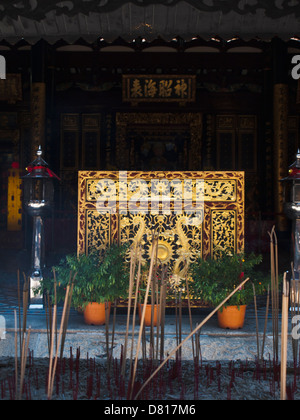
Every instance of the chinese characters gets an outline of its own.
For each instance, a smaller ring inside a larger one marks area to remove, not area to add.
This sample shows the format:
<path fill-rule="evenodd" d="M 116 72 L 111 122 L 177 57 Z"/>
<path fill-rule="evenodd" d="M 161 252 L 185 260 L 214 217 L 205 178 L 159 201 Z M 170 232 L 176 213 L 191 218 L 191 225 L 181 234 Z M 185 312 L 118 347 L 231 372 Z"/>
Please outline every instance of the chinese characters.
<path fill-rule="evenodd" d="M 149 76 L 138 76 L 133 75 L 131 76 L 123 76 L 123 101 L 137 101 L 182 101 L 186 102 L 195 100 L 195 76 L 159 76 L 155 75 Z"/>

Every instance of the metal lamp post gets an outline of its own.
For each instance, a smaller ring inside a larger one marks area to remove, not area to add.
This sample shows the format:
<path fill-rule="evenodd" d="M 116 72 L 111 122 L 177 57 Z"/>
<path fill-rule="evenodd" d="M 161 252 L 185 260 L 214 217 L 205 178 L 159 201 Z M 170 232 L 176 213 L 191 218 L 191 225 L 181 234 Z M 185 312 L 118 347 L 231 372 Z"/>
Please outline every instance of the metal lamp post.
<path fill-rule="evenodd" d="M 293 221 L 292 234 L 292 243 L 293 257 L 294 273 L 295 279 L 299 281 L 300 279 L 300 151 L 299 149 L 296 156 L 296 160 L 289 168 L 289 173 L 287 177 L 281 180 L 285 183 L 285 196 L 284 211 L 287 217 Z"/>
<path fill-rule="evenodd" d="M 26 169 L 29 173 L 23 177 L 24 183 L 24 195 L 23 199 L 25 208 L 29 215 L 33 217 L 33 228 L 32 255 L 30 279 L 30 308 L 39 308 L 43 307 L 43 297 L 40 295 L 35 295 L 34 291 L 40 284 L 43 277 L 42 270 L 44 267 L 44 225 L 43 218 L 53 205 L 54 195 L 54 186 L 53 182 L 54 178 L 60 179 L 48 168 L 48 164 L 42 159 L 42 151 L 40 146 L 37 152 L 37 157 Z"/>

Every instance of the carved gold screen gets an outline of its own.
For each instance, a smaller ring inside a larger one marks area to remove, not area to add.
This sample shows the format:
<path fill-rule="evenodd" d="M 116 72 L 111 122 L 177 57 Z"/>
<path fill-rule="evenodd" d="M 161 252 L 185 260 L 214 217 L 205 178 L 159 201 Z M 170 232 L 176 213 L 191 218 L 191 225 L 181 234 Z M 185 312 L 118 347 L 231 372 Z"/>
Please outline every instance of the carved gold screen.
<path fill-rule="evenodd" d="M 78 230 L 78 253 L 89 253 L 93 250 L 103 251 L 111 242 L 128 242 L 134 245 L 141 244 L 143 251 L 143 259 L 147 259 L 151 251 L 151 241 L 153 229 L 159 232 L 159 256 L 162 261 L 170 263 L 176 272 L 180 272 L 188 261 L 192 261 L 199 256 L 205 258 L 209 255 L 217 256 L 220 251 L 227 249 L 233 252 L 241 252 L 244 247 L 244 172 L 238 172 L 231 173 L 225 172 L 105 172 L 80 171 L 79 177 Z M 201 214 L 197 214 L 196 222 L 187 223 L 191 216 L 180 210 L 180 200 L 176 201 L 173 188 L 169 190 L 172 197 L 169 214 L 162 211 L 163 204 L 161 199 L 156 212 L 150 211 L 154 195 L 151 196 L 152 181 L 166 180 L 171 183 L 175 180 L 184 186 L 186 181 L 191 181 L 190 185 L 194 186 L 197 180 L 202 180 L 204 195 L 204 203 Z M 131 211 L 128 204 L 133 195 L 132 185 L 138 185 L 139 181 L 149 197 L 149 211 L 140 213 Z M 107 212 L 99 211 L 98 202 L 105 189 Z M 125 203 L 122 197 L 127 197 Z M 106 182 L 111 183 L 108 188 Z M 112 196 L 117 197 L 115 201 Z"/>

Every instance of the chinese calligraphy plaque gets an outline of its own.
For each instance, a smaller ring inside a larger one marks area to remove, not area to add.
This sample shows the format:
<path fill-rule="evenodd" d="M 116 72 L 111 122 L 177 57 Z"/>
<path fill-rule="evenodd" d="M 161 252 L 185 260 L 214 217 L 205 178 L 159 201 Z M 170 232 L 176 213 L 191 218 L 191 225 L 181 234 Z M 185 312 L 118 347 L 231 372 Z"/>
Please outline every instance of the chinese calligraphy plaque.
<path fill-rule="evenodd" d="M 123 101 L 136 103 L 141 102 L 194 102 L 196 98 L 196 76 L 182 75 L 123 75 Z"/>

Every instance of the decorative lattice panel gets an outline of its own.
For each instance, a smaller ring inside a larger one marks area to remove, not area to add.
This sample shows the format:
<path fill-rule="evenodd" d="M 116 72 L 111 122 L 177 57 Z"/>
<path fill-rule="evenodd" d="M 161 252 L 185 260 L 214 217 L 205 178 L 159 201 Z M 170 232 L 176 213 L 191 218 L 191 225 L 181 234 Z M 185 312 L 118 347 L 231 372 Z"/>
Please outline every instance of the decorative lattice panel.
<path fill-rule="evenodd" d="M 216 256 L 225 249 L 235 252 L 241 252 L 244 248 L 244 172 L 238 172 L 95 172 L 81 171 L 79 176 L 78 231 L 78 253 L 89 253 L 94 250 L 103 251 L 111 242 L 130 243 L 134 246 L 142 245 L 144 261 L 148 259 L 151 252 L 151 240 L 153 231 L 159 233 L 159 258 L 165 263 L 169 263 L 175 272 L 181 272 L 189 261 L 191 262 L 199 256 L 205 258 L 209 255 Z M 202 198 L 201 204 L 199 198 L 199 191 Z"/>

